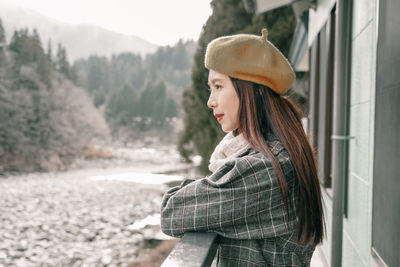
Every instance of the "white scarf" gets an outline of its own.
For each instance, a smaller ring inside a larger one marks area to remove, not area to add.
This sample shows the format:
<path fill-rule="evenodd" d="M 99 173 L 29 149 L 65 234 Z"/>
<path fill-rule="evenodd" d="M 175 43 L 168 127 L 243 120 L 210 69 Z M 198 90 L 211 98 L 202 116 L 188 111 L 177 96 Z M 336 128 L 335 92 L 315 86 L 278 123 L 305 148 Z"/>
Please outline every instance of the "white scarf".
<path fill-rule="evenodd" d="M 244 138 L 242 134 L 235 136 L 234 137 L 233 132 L 229 132 L 220 142 L 216 147 L 210 158 L 210 163 L 208 167 L 210 171 L 214 172 L 218 169 L 224 164 L 228 161 L 236 157 L 247 150 L 250 146 Z"/>

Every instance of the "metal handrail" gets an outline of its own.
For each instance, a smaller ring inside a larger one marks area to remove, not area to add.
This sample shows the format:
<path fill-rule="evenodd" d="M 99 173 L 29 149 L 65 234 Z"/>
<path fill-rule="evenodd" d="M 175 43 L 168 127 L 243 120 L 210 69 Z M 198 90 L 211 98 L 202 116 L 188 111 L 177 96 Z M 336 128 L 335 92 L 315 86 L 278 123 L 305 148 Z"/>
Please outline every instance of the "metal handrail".
<path fill-rule="evenodd" d="M 186 233 L 172 251 L 160 267 L 207 267 L 211 266 L 217 250 L 217 244 L 218 238 L 217 234 L 213 233 L 200 233 L 195 232 L 191 233 Z"/>

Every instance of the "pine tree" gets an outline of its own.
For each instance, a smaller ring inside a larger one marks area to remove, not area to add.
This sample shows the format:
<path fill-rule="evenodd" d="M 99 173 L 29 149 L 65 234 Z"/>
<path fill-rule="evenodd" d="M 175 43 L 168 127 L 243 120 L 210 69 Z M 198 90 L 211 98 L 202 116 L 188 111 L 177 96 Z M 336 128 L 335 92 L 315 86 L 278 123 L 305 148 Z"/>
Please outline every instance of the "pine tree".
<path fill-rule="evenodd" d="M 183 43 L 180 39 L 174 48 L 172 62 L 174 65 L 176 69 L 182 70 L 187 68 L 190 67 L 190 61 L 189 56 Z"/>
<path fill-rule="evenodd" d="M 2 19 L 0 17 L 0 50 L 3 50 L 6 44 L 6 40 L 5 31 L 2 23 Z"/>
<path fill-rule="evenodd" d="M 35 43 L 36 44 L 42 48 L 41 41 L 38 33 L 36 28 L 34 28 L 33 31 L 32 38 Z"/>
<path fill-rule="evenodd" d="M 39 74 L 43 83 L 48 87 L 46 88 L 51 88 L 52 86 L 52 65 L 47 56 L 43 54 L 37 60 L 37 71 Z"/>
<path fill-rule="evenodd" d="M 0 19 L 0 65 L 5 64 L 5 56 L 4 52 L 6 48 L 6 42 L 5 31 L 3 27 L 1 17 Z"/>
<path fill-rule="evenodd" d="M 36 30 L 33 31 L 33 34 L 29 34 L 28 29 L 22 29 L 18 31 L 14 31 L 13 36 L 9 45 L 9 49 L 17 54 L 19 63 L 37 62 L 41 57 L 45 55 L 42 47 L 40 38 Z"/>
<path fill-rule="evenodd" d="M 136 104 L 135 102 L 136 98 L 135 93 L 133 88 L 126 84 L 121 90 L 114 91 L 109 102 L 106 107 L 106 112 L 107 120 L 119 126 L 124 125 L 122 126 L 127 126 L 131 124 L 133 119 L 136 114 Z"/>
<path fill-rule="evenodd" d="M 48 40 L 47 52 L 46 54 L 49 61 L 52 62 L 52 48 L 51 39 Z"/>
<path fill-rule="evenodd" d="M 166 110 L 166 117 L 169 118 L 177 117 L 178 113 L 178 108 L 176 103 L 174 99 L 170 97 L 166 101 L 167 105 Z"/>
<path fill-rule="evenodd" d="M 58 45 L 56 57 L 56 63 L 57 69 L 60 73 L 64 74 L 66 78 L 71 79 L 71 73 L 69 63 L 67 59 L 67 55 L 66 50 L 60 43 Z"/>
<path fill-rule="evenodd" d="M 101 59 L 95 56 L 91 56 L 88 61 L 88 69 L 87 86 L 86 88 L 88 89 L 89 93 L 93 94 L 98 91 L 101 91 L 102 85 L 102 64 Z"/>

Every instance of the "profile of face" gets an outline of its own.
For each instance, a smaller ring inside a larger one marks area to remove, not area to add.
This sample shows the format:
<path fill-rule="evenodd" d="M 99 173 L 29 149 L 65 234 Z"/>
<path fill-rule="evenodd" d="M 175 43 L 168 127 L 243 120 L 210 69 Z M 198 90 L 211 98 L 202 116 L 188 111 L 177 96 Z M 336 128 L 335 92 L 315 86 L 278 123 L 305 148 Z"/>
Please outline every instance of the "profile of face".
<path fill-rule="evenodd" d="M 207 106 L 213 109 L 213 113 L 216 118 L 221 125 L 223 131 L 228 132 L 232 131 L 238 128 L 239 122 L 239 98 L 237 94 L 230 78 L 226 75 L 210 69 L 208 78 L 208 82 L 210 89 L 210 93 L 209 98 L 207 102 Z"/>

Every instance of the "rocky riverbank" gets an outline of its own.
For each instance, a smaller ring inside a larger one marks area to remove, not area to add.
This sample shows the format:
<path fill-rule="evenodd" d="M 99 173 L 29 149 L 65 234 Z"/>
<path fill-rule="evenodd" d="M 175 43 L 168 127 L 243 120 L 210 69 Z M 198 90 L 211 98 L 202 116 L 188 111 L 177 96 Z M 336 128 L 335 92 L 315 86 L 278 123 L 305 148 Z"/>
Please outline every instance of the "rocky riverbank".
<path fill-rule="evenodd" d="M 89 178 L 96 175 L 103 175 L 128 170 L 121 165 L 116 169 L 111 167 L 106 169 L 98 169 L 98 163 L 93 165 L 91 169 L 82 169 L 61 173 L 41 173 L 0 177 L 0 266 L 139 266 L 141 262 L 148 260 L 144 254 L 152 246 L 149 231 L 157 235 L 157 226 L 146 231 L 137 227 L 133 227 L 134 223 L 159 212 L 162 195 L 168 188 L 165 184 L 144 184 L 114 180 L 98 180 Z M 155 159 L 145 161 L 144 153 L 142 149 L 140 157 L 143 165 L 132 164 L 128 171 L 137 170 L 144 171 L 155 170 L 159 172 L 171 166 L 171 156 L 165 155 L 164 160 L 157 159 L 159 164 L 152 164 Z M 154 246 L 160 244 L 156 242 Z"/>

